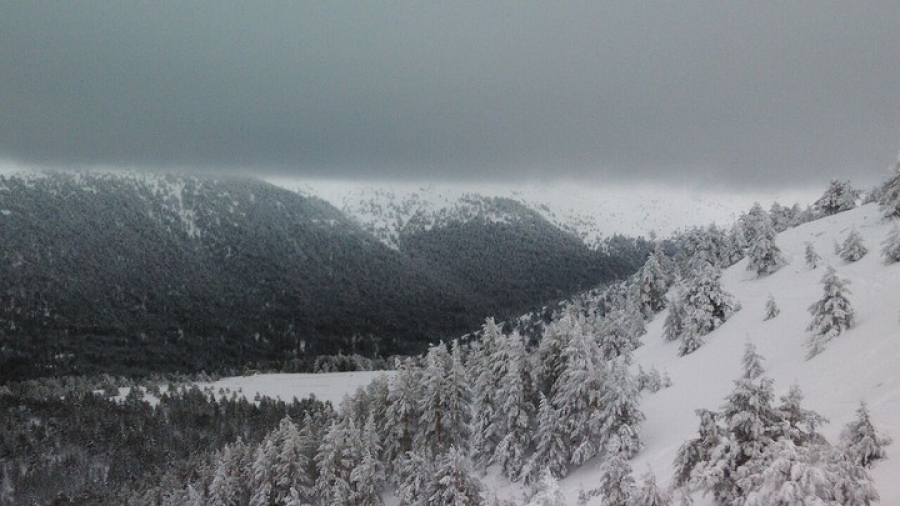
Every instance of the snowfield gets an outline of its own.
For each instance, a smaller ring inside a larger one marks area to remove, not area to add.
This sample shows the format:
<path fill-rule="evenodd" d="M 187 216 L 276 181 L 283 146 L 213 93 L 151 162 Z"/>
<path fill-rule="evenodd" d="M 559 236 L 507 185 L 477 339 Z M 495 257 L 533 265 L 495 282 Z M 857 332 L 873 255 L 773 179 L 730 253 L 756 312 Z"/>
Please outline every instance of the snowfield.
<path fill-rule="evenodd" d="M 318 400 L 331 403 L 336 409 L 345 396 L 352 394 L 359 388 L 369 384 L 374 378 L 392 373 L 388 371 L 374 371 L 372 372 L 353 372 L 302 374 L 262 374 L 250 376 L 227 377 L 214 382 L 196 384 L 202 390 L 211 389 L 218 395 L 219 390 L 230 392 L 237 392 L 252 401 L 258 396 L 276 398 L 290 403 L 294 398 L 301 399 L 314 395 Z"/>
<path fill-rule="evenodd" d="M 649 325 L 643 346 L 634 352 L 635 367 L 655 368 L 670 375 L 674 386 L 643 397 L 641 404 L 647 419 L 641 429 L 645 447 L 631 462 L 636 479 L 652 468 L 661 487 L 669 486 L 672 478 L 672 461 L 681 443 L 696 436 L 699 420 L 694 411 L 699 408 L 719 409 L 740 373 L 745 342 L 750 339 L 765 358 L 766 374 L 775 380 L 775 397 L 786 394 L 793 383 L 799 385 L 805 396 L 805 408 L 817 411 L 831 421 L 821 431 L 835 445 L 843 425 L 850 421 L 861 400 L 865 400 L 877 426 L 897 441 L 900 436 L 900 264 L 884 265 L 881 255 L 881 243 L 893 225 L 883 219 L 876 205 L 869 205 L 799 226 L 779 235 L 776 242 L 789 262 L 777 272 L 760 279 L 746 269 L 746 258 L 723 273 L 722 287 L 737 297 L 743 308 L 718 329 L 704 337 L 705 345 L 689 356 L 678 357 L 678 342 L 665 342 L 661 335 L 666 312 L 659 313 Z M 203 386 L 240 390 L 251 400 L 257 393 L 287 400 L 312 394 L 336 404 L 381 372 L 321 374 L 277 374 L 223 379 Z M 812 318 L 807 308 L 821 297 L 821 280 L 827 264 L 834 267 L 841 278 L 850 279 L 850 300 L 856 312 L 856 326 L 828 343 L 824 352 L 808 361 L 805 343 L 811 334 L 805 330 Z M 884 505 L 900 505 L 900 453 L 897 442 L 887 448 L 889 458 L 876 464 L 871 472 Z M 570 504 L 577 504 L 579 490 L 598 486 L 599 461 L 594 460 L 574 471 L 559 483 Z M 834 255 L 834 242 L 841 242 L 854 227 L 861 235 L 870 253 L 851 265 Z M 484 481 L 499 497 L 522 501 L 524 489 L 520 483 L 510 483 L 491 468 Z M 811 242 L 822 259 L 817 269 L 807 267 L 804 260 L 805 242 Z M 764 322 L 766 300 L 771 293 L 781 312 L 776 318 Z M 697 505 L 713 504 L 711 499 L 697 495 Z M 600 505 L 603 501 L 598 497 L 587 504 Z"/>

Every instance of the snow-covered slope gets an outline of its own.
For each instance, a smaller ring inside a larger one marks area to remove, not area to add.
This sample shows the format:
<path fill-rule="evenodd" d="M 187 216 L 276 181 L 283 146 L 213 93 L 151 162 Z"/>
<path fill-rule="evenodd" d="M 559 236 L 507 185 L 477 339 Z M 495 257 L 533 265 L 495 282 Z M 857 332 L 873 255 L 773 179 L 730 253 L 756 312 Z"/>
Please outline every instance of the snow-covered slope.
<path fill-rule="evenodd" d="M 601 239 L 618 233 L 633 236 L 655 234 L 666 236 L 679 229 L 706 224 L 713 220 L 720 224 L 729 224 L 757 200 L 766 206 L 775 201 L 790 205 L 796 202 L 806 205 L 817 197 L 813 192 L 791 192 L 778 195 L 767 195 L 744 192 L 738 193 L 670 187 L 663 188 L 651 185 L 581 184 L 562 182 L 514 182 L 499 184 L 458 184 L 425 185 L 410 183 L 375 183 L 317 180 L 269 179 L 272 183 L 291 189 L 323 198 L 352 217 L 389 246 L 396 247 L 398 235 L 410 224 L 432 224 L 442 218 L 464 219 L 478 209 L 472 206 L 485 197 L 501 197 L 520 202 L 560 228 L 574 234 L 590 246 L 596 245 Z"/>
<path fill-rule="evenodd" d="M 705 337 L 706 344 L 692 355 L 678 357 L 678 344 L 665 342 L 661 336 L 665 312 L 657 316 L 648 327 L 643 346 L 635 352 L 635 363 L 668 371 L 675 385 L 645 397 L 641 405 L 648 419 L 642 429 L 646 447 L 631 463 L 637 476 L 652 468 L 661 485 L 670 483 L 674 454 L 683 441 L 695 437 L 699 421 L 693 411 L 699 408 L 718 409 L 740 373 L 740 362 L 746 340 L 751 339 L 765 358 L 766 373 L 775 380 L 775 396 L 785 395 L 792 384 L 798 384 L 805 395 L 805 405 L 831 420 L 822 432 L 833 443 L 837 443 L 840 430 L 852 417 L 862 398 L 867 402 L 875 422 L 897 440 L 900 436 L 900 282 L 900 264 L 883 265 L 879 246 L 891 228 L 873 204 L 826 218 L 783 232 L 776 241 L 790 263 L 772 275 L 759 279 L 746 270 L 746 259 L 724 272 L 722 287 L 736 296 L 744 307 L 723 326 Z M 857 314 L 857 325 L 829 343 L 824 353 L 806 361 L 807 326 L 812 318 L 807 308 L 821 297 L 824 266 L 811 271 L 804 263 L 804 242 L 811 241 L 824 262 L 834 266 L 839 276 L 850 280 L 851 302 Z M 883 505 L 900 504 L 900 445 L 888 447 L 889 460 L 878 463 L 872 471 Z M 871 252 L 856 263 L 848 264 L 834 255 L 833 241 L 842 241 L 855 226 Z M 580 485 L 590 489 L 597 481 L 596 469 L 589 464 L 562 482 L 571 499 Z M 767 295 L 772 294 L 782 313 L 772 320 L 763 321 Z"/>

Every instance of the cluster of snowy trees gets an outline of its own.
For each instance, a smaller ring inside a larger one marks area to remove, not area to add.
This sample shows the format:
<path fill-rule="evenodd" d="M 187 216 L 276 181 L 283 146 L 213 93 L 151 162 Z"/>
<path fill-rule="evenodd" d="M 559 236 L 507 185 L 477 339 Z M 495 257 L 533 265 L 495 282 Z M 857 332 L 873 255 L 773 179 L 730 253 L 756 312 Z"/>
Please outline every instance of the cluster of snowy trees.
<path fill-rule="evenodd" d="M 857 412 L 857 417 L 845 427 L 839 446 L 833 447 L 818 431 L 827 420 L 815 412 L 802 406 L 803 395 L 796 385 L 775 405 L 772 380 L 765 376 L 761 357 L 748 342 L 743 359 L 742 374 L 719 411 L 697 410 L 701 420 L 698 437 L 687 442 L 677 452 L 675 463 L 675 485 L 689 491 L 701 491 L 712 496 L 718 505 L 822 504 L 867 505 L 878 500 L 878 495 L 866 470 L 876 461 L 885 457 L 883 448 L 891 441 L 875 429 L 863 404 Z"/>
<path fill-rule="evenodd" d="M 224 505 L 381 504 L 380 493 L 391 486 L 403 505 L 484 504 L 489 498 L 475 473 L 494 464 L 509 480 L 533 483 L 536 497 L 546 493 L 551 479 L 567 475 L 570 468 L 598 456 L 628 459 L 642 448 L 639 426 L 644 417 L 638 406 L 641 387 L 653 391 L 668 382 L 652 369 L 640 384 L 627 368 L 643 330 L 640 290 L 634 289 L 625 306 L 600 314 L 575 304 L 566 306 L 545 328 L 539 344 L 531 347 L 517 331 L 505 332 L 491 318 L 484 324 L 479 341 L 433 345 L 425 356 L 400 362 L 394 375 L 377 379 L 345 401 L 338 413 L 313 413 L 300 420 L 285 419 L 256 446 L 238 441 L 225 447 L 186 485 L 171 488 L 157 504 Z"/>

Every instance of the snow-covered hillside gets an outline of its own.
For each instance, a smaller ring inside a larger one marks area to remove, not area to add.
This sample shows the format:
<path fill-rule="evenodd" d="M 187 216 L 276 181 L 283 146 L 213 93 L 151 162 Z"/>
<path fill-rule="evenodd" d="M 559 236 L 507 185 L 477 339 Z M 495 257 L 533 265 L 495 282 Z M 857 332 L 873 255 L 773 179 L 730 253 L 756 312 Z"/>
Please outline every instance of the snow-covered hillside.
<path fill-rule="evenodd" d="M 637 475 L 650 467 L 663 485 L 671 480 L 673 458 L 682 441 L 695 437 L 699 421 L 693 411 L 699 408 L 718 409 L 740 373 L 740 362 L 745 342 L 750 339 L 765 358 L 766 373 L 775 380 L 775 396 L 784 395 L 795 382 L 806 396 L 805 405 L 831 420 L 822 433 L 835 444 L 843 425 L 850 421 L 861 399 L 866 401 L 877 424 L 896 438 L 900 436 L 900 320 L 900 264 L 885 266 L 880 255 L 881 243 L 893 226 L 882 219 L 876 205 L 870 205 L 808 223 L 780 234 L 777 243 L 790 262 L 776 273 L 759 279 L 746 270 L 746 259 L 724 272 L 722 287 L 736 296 L 744 307 L 721 327 L 704 338 L 707 344 L 689 356 L 678 357 L 677 343 L 665 342 L 661 336 L 665 312 L 657 316 L 648 327 L 643 346 L 635 352 L 635 362 L 647 368 L 652 366 L 669 371 L 675 385 L 645 397 L 641 403 L 647 419 L 642 432 L 647 447 L 631 462 Z M 840 277 L 850 279 L 851 301 L 857 315 L 857 325 L 829 343 L 823 353 L 806 361 L 807 326 L 812 318 L 807 308 L 821 297 L 824 266 L 812 270 L 804 264 L 805 242 L 811 242 L 825 263 L 832 265 Z M 888 448 L 889 459 L 876 465 L 872 473 L 884 505 L 900 504 L 900 453 L 894 445 Z M 833 242 L 841 242 L 855 227 L 871 252 L 857 262 L 848 264 L 834 254 Z M 566 488 L 574 491 L 582 482 L 586 488 L 596 479 L 589 465 L 564 480 Z M 781 310 L 780 316 L 763 322 L 766 299 L 771 294 Z"/>
<path fill-rule="evenodd" d="M 757 200 L 767 206 L 775 201 L 788 205 L 798 202 L 802 205 L 810 204 L 818 195 L 805 191 L 787 192 L 780 195 L 755 194 L 751 192 L 733 193 L 672 187 L 662 188 L 649 185 L 590 185 L 561 182 L 528 182 L 493 184 L 460 184 L 424 185 L 412 183 L 375 183 L 317 180 L 269 179 L 272 183 L 291 189 L 323 198 L 355 219 L 389 246 L 396 247 L 397 236 L 411 223 L 434 223 L 442 219 L 472 217 L 480 197 L 501 197 L 520 202 L 560 228 L 576 235 L 591 247 L 601 239 L 618 233 L 633 236 L 655 234 L 666 236 L 678 230 L 715 221 L 719 224 L 729 224 Z"/>
<path fill-rule="evenodd" d="M 694 412 L 698 408 L 719 409 L 741 371 L 741 358 L 746 341 L 751 340 L 765 359 L 766 374 L 775 380 L 775 397 L 785 394 L 796 383 L 805 395 L 804 405 L 831 420 L 822 432 L 833 443 L 837 443 L 841 429 L 852 418 L 860 400 L 866 400 L 875 423 L 895 439 L 900 438 L 900 320 L 900 264 L 884 265 L 879 246 L 893 226 L 882 219 L 876 205 L 867 206 L 818 220 L 782 233 L 776 240 L 789 262 L 774 274 L 761 278 L 746 270 L 746 259 L 723 272 L 722 287 L 737 297 L 743 308 L 718 329 L 704 337 L 705 345 L 690 355 L 678 357 L 678 342 L 666 342 L 661 335 L 666 312 L 657 315 L 648 327 L 643 346 L 634 353 L 635 365 L 669 372 L 674 386 L 644 396 L 640 405 L 647 417 L 641 431 L 646 447 L 630 462 L 637 478 L 650 468 L 664 487 L 672 481 L 672 462 L 681 443 L 696 436 L 699 421 Z M 827 264 L 835 267 L 840 277 L 850 279 L 851 300 L 857 316 L 856 326 L 830 342 L 823 353 L 807 361 L 809 306 L 821 297 L 821 279 Z M 271 375 L 223 380 L 215 385 L 235 390 L 241 387 L 249 397 L 258 392 L 283 398 L 312 392 L 332 400 L 349 393 L 378 373 L 356 373 L 350 377 L 303 375 Z M 888 448 L 888 460 L 877 463 L 871 472 L 883 505 L 900 504 L 900 452 L 896 443 Z M 600 479 L 598 462 L 590 461 L 561 481 L 561 487 L 571 505 L 576 503 L 579 491 L 596 487 Z M 871 251 L 859 261 L 849 264 L 834 255 L 833 242 L 840 242 L 855 228 Z M 501 497 L 522 501 L 523 486 L 505 481 L 494 469 L 484 480 Z M 823 260 L 819 267 L 811 270 L 804 262 L 805 242 L 811 242 Z M 782 312 L 775 318 L 764 322 L 766 301 L 771 294 Z M 698 504 L 712 504 L 711 499 L 697 496 Z M 602 504 L 600 498 L 588 504 Z"/>

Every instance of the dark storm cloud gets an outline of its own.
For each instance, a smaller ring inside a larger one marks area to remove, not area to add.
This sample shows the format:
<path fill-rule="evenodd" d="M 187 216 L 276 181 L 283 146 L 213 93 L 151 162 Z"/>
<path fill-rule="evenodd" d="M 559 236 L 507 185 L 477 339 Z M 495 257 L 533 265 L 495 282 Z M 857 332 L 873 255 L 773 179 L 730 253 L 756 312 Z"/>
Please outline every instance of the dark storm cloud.
<path fill-rule="evenodd" d="M 159 167 L 185 166 L 316 176 L 487 178 L 569 176 L 626 179 L 706 180 L 734 186 L 794 183 L 836 175 L 868 180 L 879 176 L 900 146 L 900 9 L 896 0 L 855 2 L 831 0 L 778 2 L 740 1 L 643 2 L 631 0 L 612 2 L 219 2 L 4 2 L 0 10 L 0 156 L 41 165 L 96 164 Z"/>

